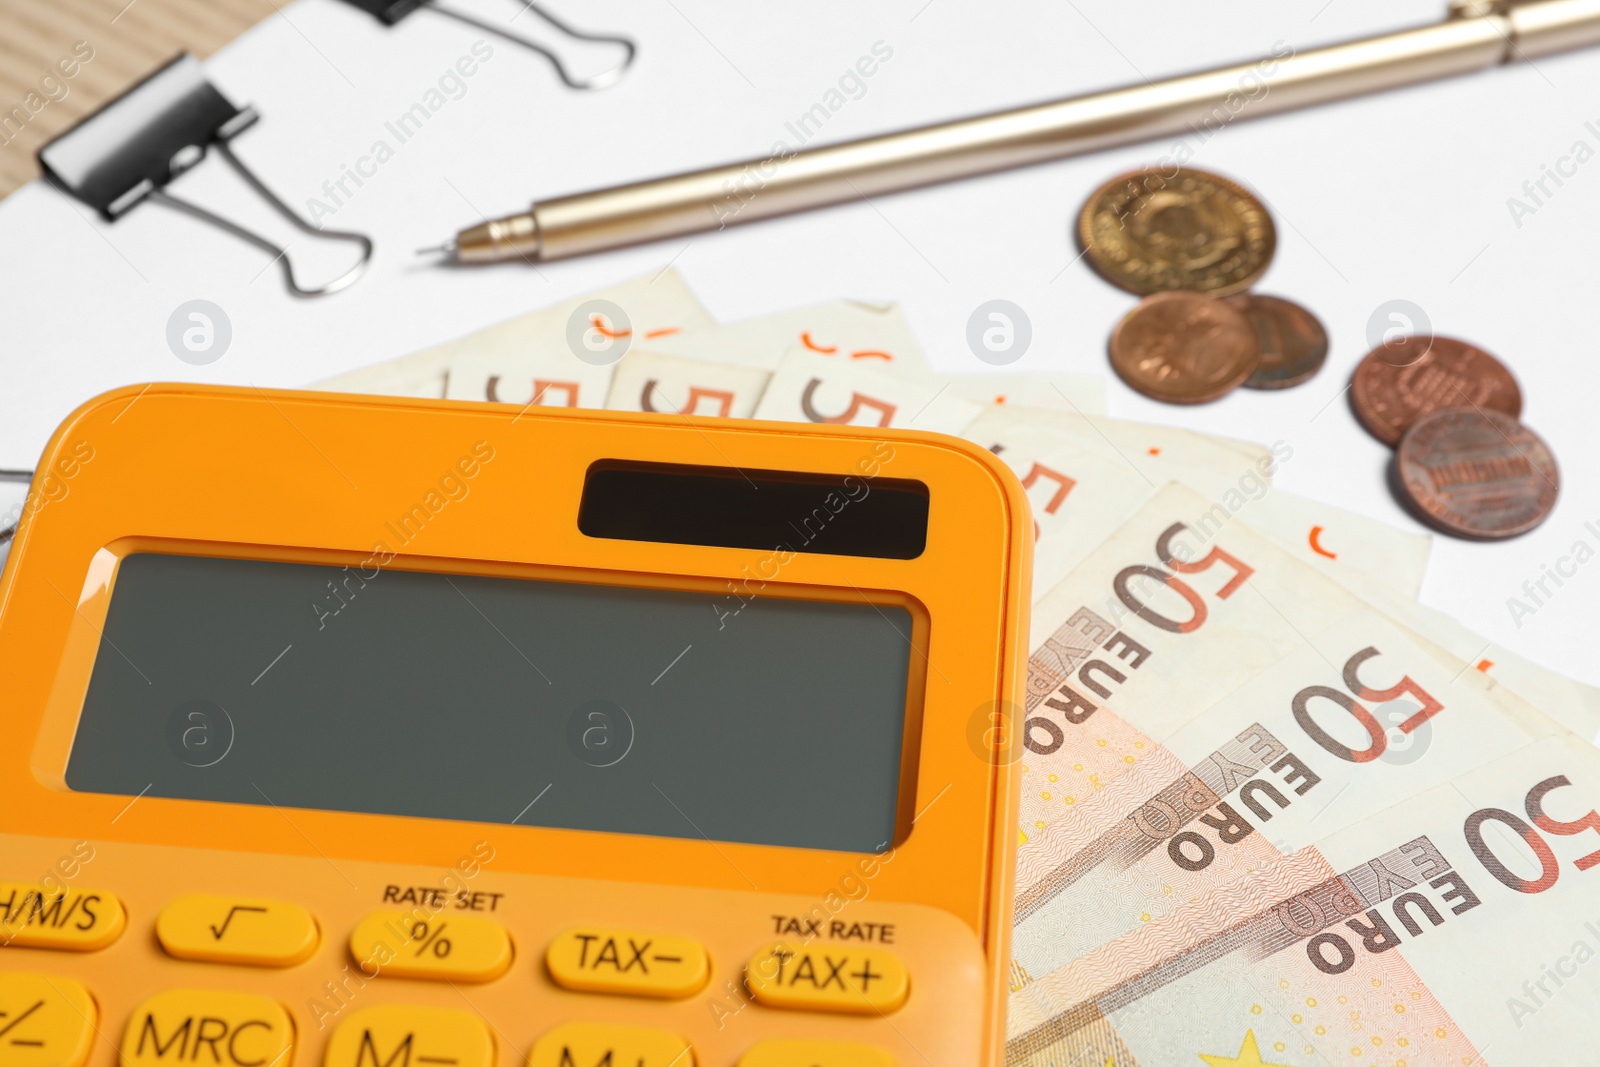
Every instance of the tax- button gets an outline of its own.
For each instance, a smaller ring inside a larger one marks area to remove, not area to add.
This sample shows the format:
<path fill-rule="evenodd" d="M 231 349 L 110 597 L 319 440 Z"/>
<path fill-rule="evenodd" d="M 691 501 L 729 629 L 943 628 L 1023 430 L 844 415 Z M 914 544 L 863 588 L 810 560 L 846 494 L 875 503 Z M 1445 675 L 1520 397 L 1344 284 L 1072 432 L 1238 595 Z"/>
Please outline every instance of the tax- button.
<path fill-rule="evenodd" d="M 157 918 L 156 934 L 167 954 L 185 959 L 277 967 L 288 966 L 306 960 L 315 950 L 319 941 L 318 927 L 312 915 L 299 905 L 278 900 L 194 894 L 180 897 L 168 904 Z"/>
<path fill-rule="evenodd" d="M 746 966 L 746 982 L 757 1003 L 776 1008 L 867 1014 L 891 1013 L 904 1003 L 909 993 L 909 975 L 901 960 L 886 950 L 813 944 L 798 948 L 779 942 L 753 956 Z"/>
<path fill-rule="evenodd" d="M 218 1067 L 288 1067 L 294 1036 L 291 1020 L 279 1002 L 267 996 L 214 990 L 182 989 L 160 993 L 145 1000 L 133 1011 L 123 1035 L 120 1060 L 122 1067 L 153 1067 L 201 1062 Z"/>
<path fill-rule="evenodd" d="M 116 939 L 126 926 L 126 915 L 119 898 L 105 891 L 77 888 L 52 888 L 26 883 L 0 883 L 0 943 L 18 946 L 85 951 L 104 948 Z"/>
<path fill-rule="evenodd" d="M 82 985 L 70 979 L 54 975 L 26 973 L 0 974 L 0 1064 L 4 1067 L 80 1067 L 88 1055 L 95 1034 L 96 1008 L 93 999 Z"/>
<path fill-rule="evenodd" d="M 419 909 L 409 910 L 380 910 L 369 914 L 353 931 L 350 941 L 351 953 L 367 974 L 378 973 L 398 977 L 475 982 L 490 981 L 509 969 L 513 954 L 510 937 L 505 928 L 490 920 L 456 916 L 448 918 Z"/>
<path fill-rule="evenodd" d="M 851 1042 L 810 1040 L 773 1039 L 760 1042 L 751 1048 L 739 1059 L 737 1067 L 897 1067 L 894 1056 L 882 1048 Z"/>
<path fill-rule="evenodd" d="M 529 1053 L 526 1067 L 592 1067 L 597 1064 L 612 1067 L 694 1067 L 695 1060 L 687 1040 L 673 1032 L 659 1029 L 625 1025 L 576 1022 L 559 1026 L 539 1038 Z"/>
<path fill-rule="evenodd" d="M 334 1030 L 325 1049 L 323 1067 L 475 1067 L 495 1067 L 495 1045 L 488 1028 L 480 1017 L 470 1012 L 455 1009 L 397 1004 L 386 1004 L 358 1010 Z"/>
<path fill-rule="evenodd" d="M 575 991 L 624 994 L 666 998 L 683 998 L 703 988 L 709 976 L 709 959 L 702 944 L 685 937 L 599 927 L 578 927 L 562 932 L 551 943 L 546 954 L 547 969 L 555 983 Z"/>

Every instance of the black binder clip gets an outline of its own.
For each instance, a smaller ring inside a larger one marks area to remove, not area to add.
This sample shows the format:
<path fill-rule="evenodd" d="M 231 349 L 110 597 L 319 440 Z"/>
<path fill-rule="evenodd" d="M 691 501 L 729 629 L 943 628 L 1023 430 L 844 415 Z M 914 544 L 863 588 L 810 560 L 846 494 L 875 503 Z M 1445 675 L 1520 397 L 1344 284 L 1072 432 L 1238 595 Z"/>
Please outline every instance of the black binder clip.
<path fill-rule="evenodd" d="M 335 293 L 355 282 L 369 262 L 374 244 L 365 234 L 319 229 L 301 218 L 254 175 L 232 151 L 230 141 L 260 118 L 254 107 L 237 108 L 208 82 L 197 59 L 184 52 L 41 148 L 37 157 L 47 177 L 69 194 L 97 210 L 107 221 L 113 221 L 147 198 L 211 223 L 282 260 L 286 283 L 294 296 L 311 297 Z M 361 247 L 361 259 L 349 270 L 325 285 L 308 289 L 297 284 L 287 250 L 200 205 L 169 192 L 165 186 L 204 158 L 208 148 L 215 148 L 259 195 L 300 230 L 315 237 L 354 242 Z"/>
<path fill-rule="evenodd" d="M 531 0 L 523 0 L 522 10 L 531 12 L 568 37 L 578 40 L 615 44 L 624 49 L 623 58 L 618 65 L 588 79 L 579 79 L 572 76 L 562 61 L 554 52 L 530 39 L 511 33 L 507 29 L 433 0 L 347 0 L 353 5 L 374 16 L 386 25 L 393 25 L 425 5 L 431 10 L 503 38 L 540 54 L 551 64 L 564 84 L 573 90 L 597 90 L 606 88 L 619 81 L 633 62 L 637 51 L 635 41 L 625 36 L 614 34 L 598 34 L 581 31 L 562 21 Z"/>
<path fill-rule="evenodd" d="M 2 547 L 13 538 L 20 524 L 20 509 L 17 517 L 13 519 L 8 516 L 0 520 L 0 543 Z M 0 482 L 9 481 L 27 483 L 31 482 L 34 472 L 30 470 L 0 470 Z"/>

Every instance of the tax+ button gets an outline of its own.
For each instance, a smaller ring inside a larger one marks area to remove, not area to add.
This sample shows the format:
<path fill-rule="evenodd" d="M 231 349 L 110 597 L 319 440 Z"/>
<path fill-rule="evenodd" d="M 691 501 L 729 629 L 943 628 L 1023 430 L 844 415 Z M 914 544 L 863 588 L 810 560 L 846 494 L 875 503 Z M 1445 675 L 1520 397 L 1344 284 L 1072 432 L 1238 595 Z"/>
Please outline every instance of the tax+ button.
<path fill-rule="evenodd" d="M 909 992 L 909 973 L 898 957 L 886 950 L 814 944 L 797 948 L 780 941 L 752 957 L 746 967 L 746 982 L 756 1002 L 769 1007 L 818 1011 L 872 1014 L 892 1012 L 904 1004 Z"/>

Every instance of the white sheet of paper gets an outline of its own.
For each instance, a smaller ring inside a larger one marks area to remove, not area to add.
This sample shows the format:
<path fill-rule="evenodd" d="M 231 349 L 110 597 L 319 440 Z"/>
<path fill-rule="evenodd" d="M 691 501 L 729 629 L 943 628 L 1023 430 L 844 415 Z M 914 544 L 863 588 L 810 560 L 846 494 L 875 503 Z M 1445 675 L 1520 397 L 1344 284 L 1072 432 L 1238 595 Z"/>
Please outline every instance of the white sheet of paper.
<path fill-rule="evenodd" d="M 986 5 L 817 3 L 781 27 L 726 0 L 676 0 L 671 6 L 553 0 L 558 15 L 587 30 L 621 29 L 640 41 L 639 62 L 617 86 L 595 94 L 565 91 L 540 56 L 424 9 L 390 28 L 341 0 L 296 0 L 205 61 L 209 77 L 233 102 L 257 106 L 262 120 L 234 141 L 235 151 L 287 202 L 325 226 L 371 233 L 377 252 L 367 276 L 331 298 L 294 300 L 261 250 L 153 203 L 111 224 L 39 182 L 0 201 L 0 311 L 5 331 L 0 467 L 31 467 L 53 429 L 77 404 L 110 387 L 151 380 L 295 387 L 458 338 L 510 317 L 673 264 L 721 321 L 738 320 L 845 298 L 900 303 L 936 373 L 990 373 L 967 344 L 967 322 L 987 300 L 1009 299 L 1031 318 L 1032 346 L 1008 371 L 1102 375 L 1114 415 L 1294 447 L 1275 484 L 1411 531 L 1422 529 L 1392 497 L 1382 474 L 1391 452 L 1358 428 L 1342 394 L 1374 324 L 1388 328 L 1396 299 L 1420 306 L 1437 331 L 1474 340 L 1513 366 L 1526 397 L 1525 417 L 1564 461 L 1563 498 L 1551 520 L 1530 535 L 1497 545 L 1438 539 L 1422 596 L 1500 646 L 1599 683 L 1591 636 L 1600 630 L 1600 564 L 1587 563 L 1530 617 L 1515 617 L 1507 602 L 1584 542 L 1599 548 L 1600 470 L 1583 462 L 1595 435 L 1582 334 L 1588 309 L 1568 282 L 1590 270 L 1588 246 L 1571 236 L 1600 228 L 1600 198 L 1584 192 L 1600 173 L 1586 166 L 1532 202 L 1524 189 L 1584 142 L 1590 152 L 1600 69 L 1594 52 L 1555 56 L 1261 121 L 1242 121 L 1075 159 L 576 260 L 475 269 L 438 267 L 412 253 L 486 217 L 522 210 L 531 200 L 770 154 L 774 147 L 824 144 L 1206 68 L 1441 20 L 1443 0 L 1342 0 L 1335 4 L 1237 0 L 1224 8 L 1167 0 Z M 1326 369 L 1308 384 L 1279 394 L 1240 390 L 1216 404 L 1174 409 L 1139 396 L 1108 374 L 1105 338 L 1135 299 L 1096 278 L 1070 238 L 1078 207 L 1093 188 L 1122 169 L 1179 159 L 1241 179 L 1266 197 L 1278 224 L 1278 254 L 1260 288 L 1305 302 L 1328 326 L 1334 344 Z M 296 235 L 219 160 L 209 159 L 179 179 L 174 190 L 284 240 L 307 279 L 328 278 L 348 263 L 348 248 Z M 231 346 L 205 366 L 180 361 L 166 342 L 169 319 L 196 298 L 216 303 L 230 320 Z M 388 127 L 421 103 L 428 117 L 401 142 Z M 469 78 L 452 73 L 480 40 L 490 53 Z M 524 16 L 511 28 L 579 52 Z M 481 2 L 484 18 L 510 19 L 518 5 Z M 1394 175 L 1426 171 L 1451 181 L 1395 184 Z M 852 73 L 877 47 L 872 76 Z"/>

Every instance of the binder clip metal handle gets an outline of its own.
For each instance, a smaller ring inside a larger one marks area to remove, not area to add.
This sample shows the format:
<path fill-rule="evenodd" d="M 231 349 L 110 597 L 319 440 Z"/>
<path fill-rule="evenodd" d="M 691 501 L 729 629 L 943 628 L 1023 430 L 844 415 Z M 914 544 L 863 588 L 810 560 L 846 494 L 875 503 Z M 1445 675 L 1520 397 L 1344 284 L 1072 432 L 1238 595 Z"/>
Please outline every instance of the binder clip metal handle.
<path fill-rule="evenodd" d="M 40 149 L 37 157 L 47 177 L 65 192 L 95 209 L 108 221 L 114 221 L 146 198 L 199 218 L 272 254 L 282 264 L 286 284 L 294 296 L 309 297 L 331 294 L 349 286 L 362 274 L 371 258 L 373 243 L 367 236 L 354 232 L 317 229 L 276 196 L 234 153 L 229 142 L 260 118 L 254 107 L 237 108 L 208 82 L 196 58 L 184 52 Z M 257 194 L 301 231 L 315 237 L 357 243 L 361 258 L 345 273 L 322 286 L 306 287 L 298 283 L 287 249 L 201 205 L 168 191 L 166 185 L 203 160 L 211 147 L 223 156 Z"/>
<path fill-rule="evenodd" d="M 296 281 L 287 250 L 265 238 L 198 204 L 159 188 L 147 191 L 150 199 L 204 220 L 272 254 L 282 265 L 286 285 L 295 296 L 312 297 L 331 294 L 347 287 L 358 279 L 368 265 L 373 249 L 372 240 L 361 233 L 319 229 L 304 220 L 277 196 L 237 157 L 226 140 L 220 139 L 213 144 L 218 153 L 229 162 L 252 188 L 294 226 L 311 236 L 357 243 L 361 250 L 360 259 L 345 273 L 320 286 L 305 288 Z M 240 116 L 248 115 L 253 123 L 255 116 L 253 109 L 247 108 Z"/>
<path fill-rule="evenodd" d="M 504 27 L 433 0 L 347 0 L 353 5 L 371 14 L 386 25 L 393 25 L 425 4 L 432 10 L 529 49 L 543 56 L 552 66 L 560 79 L 568 88 L 583 91 L 604 89 L 619 82 L 637 57 L 637 46 L 634 40 L 621 34 L 601 34 L 580 30 L 565 22 L 532 0 L 522 0 L 522 11 L 530 11 L 563 34 L 573 39 L 619 45 L 624 51 L 621 61 L 615 66 L 587 79 L 575 77 L 556 53 L 533 40 L 511 32 Z"/>
<path fill-rule="evenodd" d="M 34 472 L 30 470 L 0 470 L 0 482 L 11 481 L 16 482 L 31 483 Z M 4 545 L 13 538 L 20 522 L 20 516 L 17 521 L 12 521 L 0 527 L 0 545 Z"/>

